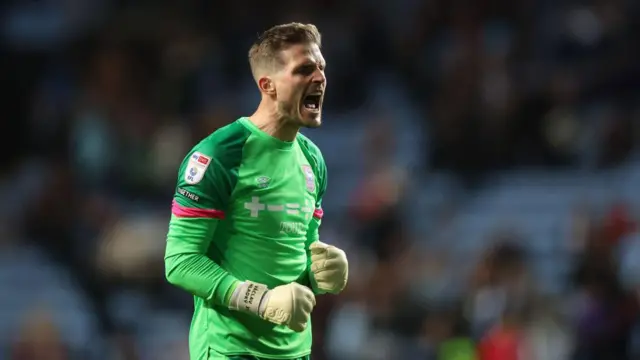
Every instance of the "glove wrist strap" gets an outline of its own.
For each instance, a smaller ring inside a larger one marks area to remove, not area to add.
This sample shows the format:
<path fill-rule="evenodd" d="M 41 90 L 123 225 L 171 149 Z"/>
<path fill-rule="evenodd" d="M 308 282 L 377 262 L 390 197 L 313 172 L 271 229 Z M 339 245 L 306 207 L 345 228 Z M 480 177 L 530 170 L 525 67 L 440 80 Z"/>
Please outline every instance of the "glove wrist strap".
<path fill-rule="evenodd" d="M 266 285 L 249 281 L 245 281 L 238 285 L 231 297 L 229 304 L 229 309 L 243 312 L 256 314 L 262 317 L 266 301 L 268 296 L 266 296 L 269 290 Z"/>

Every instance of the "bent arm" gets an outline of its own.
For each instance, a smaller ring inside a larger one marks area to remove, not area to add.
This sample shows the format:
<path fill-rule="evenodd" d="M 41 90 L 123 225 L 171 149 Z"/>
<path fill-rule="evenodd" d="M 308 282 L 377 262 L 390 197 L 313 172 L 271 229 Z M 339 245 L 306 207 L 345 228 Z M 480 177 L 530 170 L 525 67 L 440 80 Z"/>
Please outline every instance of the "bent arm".
<path fill-rule="evenodd" d="M 168 282 L 194 295 L 204 299 L 210 304 L 227 306 L 232 293 L 240 282 L 206 255 L 208 249 L 219 220 L 212 218 L 187 218 L 177 216 L 174 211 L 169 226 L 165 256 L 165 274 Z"/>

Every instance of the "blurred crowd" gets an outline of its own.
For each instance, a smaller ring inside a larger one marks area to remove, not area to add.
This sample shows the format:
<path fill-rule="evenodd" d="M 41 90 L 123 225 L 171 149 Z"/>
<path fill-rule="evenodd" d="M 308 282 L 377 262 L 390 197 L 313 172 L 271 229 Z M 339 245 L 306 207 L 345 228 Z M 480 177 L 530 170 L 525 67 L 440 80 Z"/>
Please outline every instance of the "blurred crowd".
<path fill-rule="evenodd" d="M 352 266 L 349 287 L 341 296 L 322 296 L 314 313 L 314 360 L 623 360 L 640 358 L 639 290 L 640 286 L 640 245 L 635 216 L 640 207 L 640 45 L 640 3 L 633 0 L 453 0 L 228 2 L 204 1 L 49 0 L 36 2 L 8 1 L 0 7 L 2 40 L 0 61 L 5 91 L 0 136 L 3 163 L 0 174 L 0 359 L 17 360 L 145 360 L 188 359 L 187 337 L 192 307 L 192 297 L 168 285 L 164 278 L 163 255 L 172 194 L 179 163 L 194 143 L 219 127 L 251 112 L 259 99 L 248 68 L 247 50 L 259 32 L 279 22 L 315 22 L 323 34 L 328 82 L 323 128 L 306 133 L 322 147 L 330 173 L 322 237 L 345 248 Z M 518 196 L 507 195 L 509 210 L 495 211 L 498 193 L 515 183 Z M 524 218 L 523 227 L 513 226 L 506 215 Z M 547 231 L 543 219 L 548 219 L 564 231 Z M 581 193 L 565 200 L 566 193 L 580 187 Z M 537 237 L 523 236 L 528 225 Z"/>

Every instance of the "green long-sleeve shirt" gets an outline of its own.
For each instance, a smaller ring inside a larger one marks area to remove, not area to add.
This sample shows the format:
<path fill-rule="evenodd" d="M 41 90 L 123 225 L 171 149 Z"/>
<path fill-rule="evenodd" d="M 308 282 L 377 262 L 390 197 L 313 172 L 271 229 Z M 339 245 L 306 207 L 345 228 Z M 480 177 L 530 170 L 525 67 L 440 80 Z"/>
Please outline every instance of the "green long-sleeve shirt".
<path fill-rule="evenodd" d="M 292 282 L 309 285 L 309 245 L 318 239 L 318 230 L 322 217 L 321 200 L 326 188 L 326 167 L 319 149 L 307 138 L 300 134 L 294 142 L 283 142 L 261 131 L 246 118 L 242 118 L 215 132 L 194 147 L 181 165 L 173 204 L 165 257 L 166 274 L 168 281 L 194 295 L 195 307 L 190 334 L 191 359 L 205 359 L 210 350 L 226 355 L 244 354 L 275 359 L 291 359 L 309 354 L 311 347 L 311 326 L 301 333 L 297 333 L 284 326 L 275 325 L 252 315 L 228 310 L 228 300 L 239 281 L 249 280 L 265 284 L 271 288 Z"/>

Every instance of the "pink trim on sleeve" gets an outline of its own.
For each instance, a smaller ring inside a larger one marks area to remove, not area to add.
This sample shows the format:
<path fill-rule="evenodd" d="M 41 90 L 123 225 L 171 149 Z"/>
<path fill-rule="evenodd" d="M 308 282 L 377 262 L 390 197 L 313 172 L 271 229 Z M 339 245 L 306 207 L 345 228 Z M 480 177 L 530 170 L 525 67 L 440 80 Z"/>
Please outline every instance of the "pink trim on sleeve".
<path fill-rule="evenodd" d="M 324 213 L 322 208 L 318 208 L 314 210 L 313 217 L 317 219 L 322 219 Z"/>
<path fill-rule="evenodd" d="M 187 218 L 205 218 L 224 219 L 224 212 L 220 210 L 210 209 L 204 209 L 185 207 L 179 204 L 173 199 L 172 206 L 172 214 L 178 217 Z"/>

